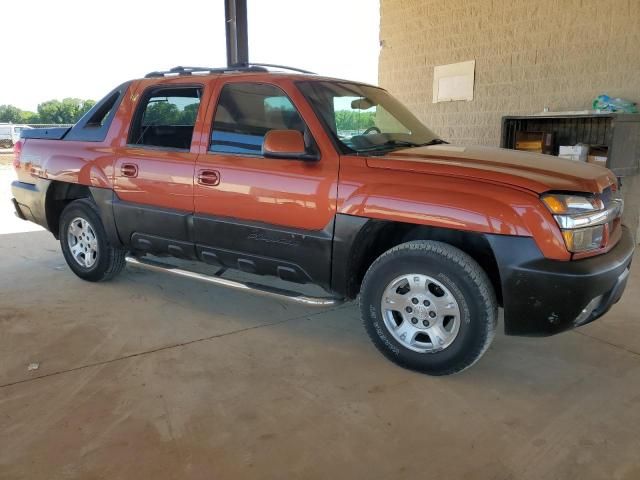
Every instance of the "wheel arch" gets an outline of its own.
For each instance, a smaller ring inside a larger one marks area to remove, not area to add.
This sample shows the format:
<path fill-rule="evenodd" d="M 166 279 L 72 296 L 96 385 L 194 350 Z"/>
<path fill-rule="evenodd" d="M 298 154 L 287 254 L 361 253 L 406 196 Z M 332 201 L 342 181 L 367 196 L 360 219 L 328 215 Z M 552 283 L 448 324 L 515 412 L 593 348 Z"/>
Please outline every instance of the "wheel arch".
<path fill-rule="evenodd" d="M 112 206 L 114 194 L 112 190 L 107 188 L 91 187 L 81 184 L 59 181 L 52 181 L 48 187 L 45 198 L 45 211 L 47 227 L 57 240 L 59 237 L 59 227 L 60 217 L 65 207 L 70 203 L 76 200 L 85 198 L 91 200 L 97 207 L 104 226 L 111 244 L 119 246 L 122 244 L 118 235 L 113 214 L 113 210 Z"/>
<path fill-rule="evenodd" d="M 47 190 L 45 198 L 45 212 L 47 225 L 49 230 L 57 240 L 59 237 L 59 225 L 60 217 L 65 207 L 72 201 L 83 198 L 88 198 L 92 199 L 90 188 L 84 185 L 58 181 L 52 181 Z"/>
<path fill-rule="evenodd" d="M 341 215 L 337 217 L 332 276 L 332 289 L 348 298 L 354 299 L 358 294 L 365 274 L 371 265 L 381 254 L 398 245 L 414 240 L 430 240 L 439 241 L 454 246 L 472 257 L 488 275 L 500 305 L 502 305 L 502 291 L 498 264 L 491 245 L 484 234 L 480 233 L 391 221 L 386 221 Z"/>

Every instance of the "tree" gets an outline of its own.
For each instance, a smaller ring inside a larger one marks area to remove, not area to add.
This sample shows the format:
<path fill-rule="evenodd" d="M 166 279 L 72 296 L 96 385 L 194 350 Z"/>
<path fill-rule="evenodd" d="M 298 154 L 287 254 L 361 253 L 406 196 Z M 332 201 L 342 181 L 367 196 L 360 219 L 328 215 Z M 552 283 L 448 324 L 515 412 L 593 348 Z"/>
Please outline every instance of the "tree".
<path fill-rule="evenodd" d="M 143 125 L 194 125 L 199 106 L 197 102 L 186 105 L 182 110 L 177 104 L 162 100 L 157 100 L 149 103 L 144 114 Z"/>
<path fill-rule="evenodd" d="M 375 125 L 375 116 L 376 112 L 371 112 L 347 110 L 340 110 L 335 112 L 335 117 L 337 129 L 339 131 L 363 131 Z"/>
<path fill-rule="evenodd" d="M 143 123 L 145 125 L 178 125 L 181 112 L 176 104 L 158 100 L 149 103 L 144 114 Z"/>
<path fill-rule="evenodd" d="M 44 102 L 38 105 L 39 122 L 43 123 L 52 123 L 69 124 L 74 123 L 96 103 L 92 100 L 83 100 L 75 98 L 66 98 L 61 101 L 57 100 L 52 100 Z"/>
<path fill-rule="evenodd" d="M 20 123 L 25 124 L 36 124 L 40 123 L 40 120 L 38 114 L 34 112 L 26 111 L 22 111 L 21 114 L 21 118 Z"/>
<path fill-rule="evenodd" d="M 196 120 L 197 115 L 200 104 L 198 103 L 191 103 L 193 104 L 186 105 L 182 113 L 181 124 L 184 125 L 194 125 Z"/>
<path fill-rule="evenodd" d="M 0 122 L 7 123 L 21 123 L 22 119 L 22 111 L 18 108 L 12 105 L 0 105 Z"/>

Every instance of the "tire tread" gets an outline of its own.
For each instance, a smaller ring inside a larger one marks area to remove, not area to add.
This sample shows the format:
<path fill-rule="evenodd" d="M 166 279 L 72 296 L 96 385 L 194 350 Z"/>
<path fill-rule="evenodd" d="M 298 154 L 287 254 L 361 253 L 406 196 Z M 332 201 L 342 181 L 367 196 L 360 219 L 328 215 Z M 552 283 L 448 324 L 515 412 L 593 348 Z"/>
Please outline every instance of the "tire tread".
<path fill-rule="evenodd" d="M 435 375 L 449 375 L 462 372 L 476 363 L 489 348 L 495 336 L 498 317 L 497 313 L 498 307 L 495 293 L 487 274 L 473 258 L 461 250 L 453 246 L 442 242 L 429 240 L 414 240 L 395 246 L 378 257 L 369 268 L 364 277 L 361 288 L 361 292 L 369 288 L 370 283 L 374 281 L 377 266 L 396 257 L 403 256 L 407 253 L 433 253 L 460 266 L 479 289 L 483 301 L 485 314 L 491 317 L 490 321 L 483 322 L 485 328 L 483 332 L 484 340 L 477 349 L 469 351 L 461 361 L 449 368 L 430 374 Z M 359 301 L 362 321 L 368 335 L 378 350 L 389 359 L 403 367 L 413 370 L 422 371 L 413 365 L 404 361 L 401 357 L 394 356 L 380 344 L 373 329 L 367 328 L 366 318 L 368 314 L 361 295 Z"/>
<path fill-rule="evenodd" d="M 86 280 L 98 282 L 106 281 L 110 280 L 120 273 L 124 268 L 126 264 L 125 258 L 126 254 L 125 250 L 113 247 L 109 243 L 105 237 L 106 252 L 102 253 L 107 255 L 107 267 L 97 278 L 94 274 L 91 278 L 80 277 Z M 99 221 L 101 221 L 99 211 L 93 200 L 88 198 L 83 198 L 70 202 L 65 208 L 60 218 L 60 232 L 63 232 L 62 225 L 62 221 L 65 216 L 65 211 L 68 209 L 83 206 L 89 209 L 95 214 Z M 60 234 L 60 241 L 64 242 L 64 235 Z M 104 233 L 104 228 L 101 224 L 100 226 Z"/>

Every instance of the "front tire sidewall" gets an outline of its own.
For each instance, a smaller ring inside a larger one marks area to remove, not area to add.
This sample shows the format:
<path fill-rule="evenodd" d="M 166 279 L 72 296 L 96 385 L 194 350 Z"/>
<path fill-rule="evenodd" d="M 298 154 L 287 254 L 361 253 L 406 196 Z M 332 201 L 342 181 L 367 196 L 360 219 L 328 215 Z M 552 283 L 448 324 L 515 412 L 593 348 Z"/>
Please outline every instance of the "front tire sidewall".
<path fill-rule="evenodd" d="M 402 252 L 395 252 L 372 266 L 365 279 L 360 301 L 363 320 L 368 333 L 380 351 L 389 359 L 405 368 L 435 375 L 442 375 L 455 373 L 471 365 L 483 352 L 487 338 L 495 324 L 495 318 L 491 318 L 494 307 L 483 291 L 470 277 L 463 267 L 432 252 Z M 393 337 L 385 324 L 381 304 L 382 297 L 389 282 L 401 275 L 411 273 L 427 275 L 441 282 L 453 295 L 458 303 L 460 314 L 460 326 L 459 331 L 453 343 L 443 350 L 421 353 L 408 349 Z M 491 328 L 487 328 L 488 321 L 492 324 Z"/>
<path fill-rule="evenodd" d="M 71 203 L 64 210 L 61 216 L 59 226 L 59 234 L 62 251 L 68 265 L 77 276 L 85 280 L 92 281 L 99 281 L 104 278 L 104 274 L 109 268 L 109 257 L 108 253 L 109 245 L 106 238 L 106 233 L 99 216 L 89 203 L 89 200 L 79 200 Z M 70 250 L 68 242 L 68 228 L 72 220 L 79 217 L 84 219 L 89 222 L 96 236 L 98 248 L 97 259 L 91 267 L 84 267 L 77 263 Z"/>

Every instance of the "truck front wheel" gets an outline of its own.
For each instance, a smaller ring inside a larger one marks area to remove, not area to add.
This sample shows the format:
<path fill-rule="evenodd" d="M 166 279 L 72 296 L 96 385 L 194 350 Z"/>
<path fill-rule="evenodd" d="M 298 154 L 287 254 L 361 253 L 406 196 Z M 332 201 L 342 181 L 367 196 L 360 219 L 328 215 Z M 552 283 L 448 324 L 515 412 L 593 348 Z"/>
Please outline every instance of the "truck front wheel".
<path fill-rule="evenodd" d="M 485 272 L 469 255 L 450 245 L 434 241 L 412 241 L 397 246 L 383 254 L 371 265 L 363 280 L 360 298 L 361 314 L 366 331 L 378 349 L 389 359 L 400 366 L 432 375 L 446 375 L 459 372 L 474 364 L 488 348 L 494 337 L 497 321 L 497 305 L 495 293 Z"/>
<path fill-rule="evenodd" d="M 68 204 L 61 214 L 59 226 L 59 236 L 62 249 L 67 264 L 76 275 L 82 279 L 94 282 L 108 280 L 120 272 L 125 264 L 125 251 L 114 247 L 109 244 L 106 233 L 98 212 L 93 202 L 88 199 L 79 199 Z"/>

